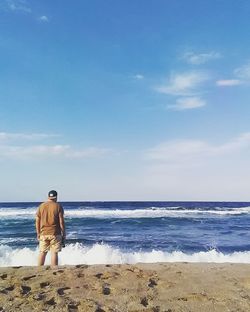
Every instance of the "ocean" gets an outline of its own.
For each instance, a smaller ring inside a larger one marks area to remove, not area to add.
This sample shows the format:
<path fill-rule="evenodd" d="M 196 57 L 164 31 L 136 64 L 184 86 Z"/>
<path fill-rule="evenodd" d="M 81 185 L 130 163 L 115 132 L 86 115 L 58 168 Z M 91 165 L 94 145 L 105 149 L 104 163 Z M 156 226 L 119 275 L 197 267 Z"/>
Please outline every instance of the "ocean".
<path fill-rule="evenodd" d="M 66 246 L 59 255 L 59 265 L 88 264 L 117 264 L 142 262 L 146 263 L 163 262 L 223 262 L 250 263 L 250 203 L 246 202 L 152 202 L 62 202 L 64 209 L 67 235 Z M 28 266 L 37 264 L 38 248 L 35 229 L 35 214 L 39 203 L 0 203 L 0 266 Z M 49 254 L 45 264 L 50 262 Z"/>

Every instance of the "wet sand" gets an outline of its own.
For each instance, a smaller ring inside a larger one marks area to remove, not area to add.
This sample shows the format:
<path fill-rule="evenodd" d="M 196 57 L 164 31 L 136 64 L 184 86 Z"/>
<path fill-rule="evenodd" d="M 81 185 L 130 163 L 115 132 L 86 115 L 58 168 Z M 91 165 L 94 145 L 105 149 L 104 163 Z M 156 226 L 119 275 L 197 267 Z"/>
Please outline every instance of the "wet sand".
<path fill-rule="evenodd" d="M 250 311 L 250 264 L 207 264 L 201 263 L 197 264 L 185 263 L 154 263 L 156 264 L 116 265 L 86 265 L 50 267 L 26 267 L 0 268 L 0 311 L 48 311 L 121 312 L 131 311 L 164 312 L 187 312 L 191 311 L 198 312 L 215 311 L 246 312 Z"/>

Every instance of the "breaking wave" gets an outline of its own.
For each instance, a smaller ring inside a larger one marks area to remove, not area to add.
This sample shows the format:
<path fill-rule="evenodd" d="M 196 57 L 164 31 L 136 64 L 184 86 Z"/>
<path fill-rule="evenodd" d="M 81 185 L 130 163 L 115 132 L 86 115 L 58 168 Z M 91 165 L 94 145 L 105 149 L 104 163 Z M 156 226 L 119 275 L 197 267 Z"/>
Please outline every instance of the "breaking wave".
<path fill-rule="evenodd" d="M 134 264 L 139 262 L 144 263 L 169 262 L 194 262 L 233 263 L 250 263 L 250 251 L 238 252 L 227 254 L 222 253 L 214 249 L 204 252 L 198 252 L 190 254 L 184 253 L 181 251 L 168 252 L 160 250 L 152 250 L 147 252 L 141 251 L 125 251 L 106 244 L 99 244 L 97 243 L 89 247 L 84 246 L 80 243 L 66 245 L 60 254 L 59 259 L 59 265 L 94 264 L 122 264 L 126 263 L 130 264 Z M 26 248 L 13 248 L 6 245 L 0 245 L 0 267 L 13 266 L 33 266 L 37 264 L 38 249 Z M 50 256 L 49 253 L 45 264 L 50 264 Z"/>
<path fill-rule="evenodd" d="M 218 216 L 235 215 L 250 214 L 250 207 L 232 208 L 204 209 L 185 209 L 178 207 L 159 208 L 155 207 L 144 209 L 88 209 L 84 208 L 74 209 L 65 209 L 65 217 L 72 218 L 98 218 L 102 219 L 113 218 L 155 218 L 162 217 L 174 218 L 193 217 L 191 218 L 200 217 Z M 13 218 L 17 219 L 24 218 L 34 218 L 37 208 L 18 209 L 14 208 L 0 208 L 0 218 Z"/>

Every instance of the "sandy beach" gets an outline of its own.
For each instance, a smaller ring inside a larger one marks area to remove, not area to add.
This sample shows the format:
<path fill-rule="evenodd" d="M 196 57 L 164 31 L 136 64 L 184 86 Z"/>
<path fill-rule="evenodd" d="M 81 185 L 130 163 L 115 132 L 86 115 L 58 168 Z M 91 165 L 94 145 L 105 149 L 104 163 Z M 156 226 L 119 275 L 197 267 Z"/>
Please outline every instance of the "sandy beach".
<path fill-rule="evenodd" d="M 52 268 L 48 266 L 42 267 L 13 267 L 0 268 L 0 311 L 67 311 L 120 312 L 131 311 L 164 312 L 195 311 L 199 312 L 214 311 L 246 312 L 250 310 L 250 264 L 227 264 L 201 263 L 197 264 L 187 263 L 154 263 L 156 264 L 116 265 L 93 265 L 61 266 Z"/>

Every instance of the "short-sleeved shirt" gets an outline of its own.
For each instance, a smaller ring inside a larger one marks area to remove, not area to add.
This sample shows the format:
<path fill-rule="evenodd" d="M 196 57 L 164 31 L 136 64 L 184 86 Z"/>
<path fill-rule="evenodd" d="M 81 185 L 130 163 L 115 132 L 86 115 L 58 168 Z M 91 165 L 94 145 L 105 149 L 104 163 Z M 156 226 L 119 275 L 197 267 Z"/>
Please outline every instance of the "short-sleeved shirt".
<path fill-rule="evenodd" d="M 63 208 L 59 203 L 51 201 L 49 201 L 41 204 L 38 208 L 36 215 L 40 220 L 40 234 L 43 235 L 61 235 L 61 231 L 59 217 L 60 213 L 63 216 L 64 212 Z"/>

